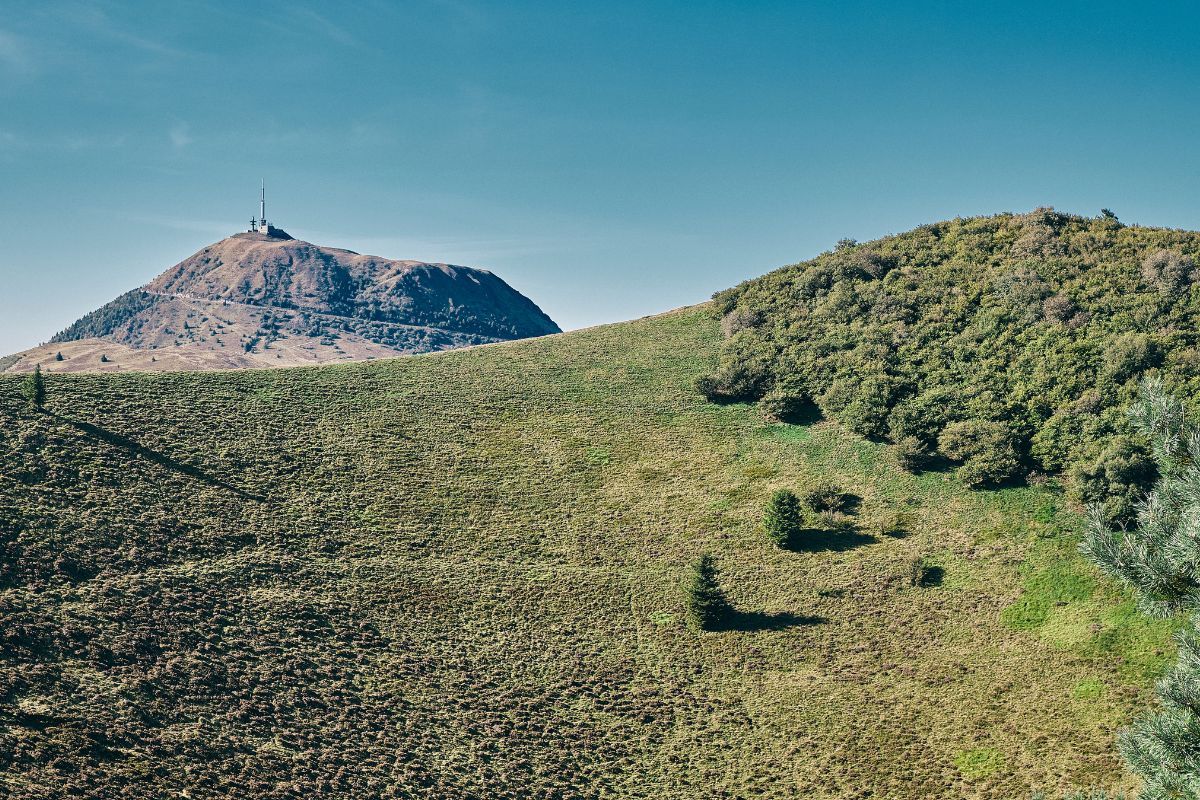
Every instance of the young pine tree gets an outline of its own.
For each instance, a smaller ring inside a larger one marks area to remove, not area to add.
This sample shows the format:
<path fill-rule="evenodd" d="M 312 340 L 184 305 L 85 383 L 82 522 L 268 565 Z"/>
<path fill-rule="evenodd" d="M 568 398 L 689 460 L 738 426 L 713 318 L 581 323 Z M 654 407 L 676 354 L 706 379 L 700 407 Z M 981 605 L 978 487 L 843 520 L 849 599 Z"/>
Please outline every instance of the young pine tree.
<path fill-rule="evenodd" d="M 35 369 L 25 380 L 22 385 L 22 389 L 25 396 L 31 405 L 36 410 L 41 410 L 44 406 L 46 394 L 45 382 L 39 363 Z"/>
<path fill-rule="evenodd" d="M 1200 427 L 1188 419 L 1181 401 L 1165 392 L 1159 379 L 1144 379 L 1140 398 L 1128 413 L 1133 426 L 1149 439 L 1160 476 L 1154 489 L 1138 507 L 1136 526 L 1130 530 L 1108 526 L 1099 507 L 1090 508 L 1088 530 L 1082 549 L 1105 572 L 1135 589 L 1141 609 L 1151 615 L 1164 616 L 1183 611 L 1192 614 L 1191 622 L 1178 638 L 1178 663 L 1156 685 L 1160 706 L 1120 733 L 1119 748 L 1131 768 L 1143 778 L 1142 800 L 1200 800 L 1200 630 L 1200 583 L 1197 579 L 1200 563 Z"/>
<path fill-rule="evenodd" d="M 728 604 L 719 585 L 718 572 L 713 557 L 707 553 L 695 560 L 685 588 L 686 596 L 686 615 L 689 626 L 699 630 L 711 629 L 724 615 L 728 610 Z"/>
<path fill-rule="evenodd" d="M 780 489 L 773 494 L 766 507 L 763 522 L 768 538 L 778 546 L 784 547 L 795 540 L 803 526 L 803 511 L 800 499 L 792 490 Z"/>

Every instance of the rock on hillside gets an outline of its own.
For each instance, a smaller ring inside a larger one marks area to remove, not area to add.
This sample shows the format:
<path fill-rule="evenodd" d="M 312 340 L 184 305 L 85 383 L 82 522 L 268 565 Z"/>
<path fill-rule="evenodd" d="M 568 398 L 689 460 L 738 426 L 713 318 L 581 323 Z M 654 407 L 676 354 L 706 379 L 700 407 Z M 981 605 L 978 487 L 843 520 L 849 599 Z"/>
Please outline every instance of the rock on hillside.
<path fill-rule="evenodd" d="M 271 234 L 245 231 L 204 248 L 137 290 L 126 293 L 67 327 L 47 344 L 21 354 L 6 369 L 11 372 L 31 370 L 37 362 L 50 371 L 221 369 L 357 360 L 432 351 L 556 333 L 561 330 L 537 305 L 489 271 L 445 264 L 392 260 L 299 241 L 272 227 Z"/>

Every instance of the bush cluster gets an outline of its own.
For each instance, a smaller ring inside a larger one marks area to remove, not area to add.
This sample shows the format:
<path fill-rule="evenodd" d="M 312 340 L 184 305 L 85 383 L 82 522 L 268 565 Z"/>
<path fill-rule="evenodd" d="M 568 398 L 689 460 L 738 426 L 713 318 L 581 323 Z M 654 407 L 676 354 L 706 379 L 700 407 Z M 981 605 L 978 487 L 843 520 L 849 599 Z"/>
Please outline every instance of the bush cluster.
<path fill-rule="evenodd" d="M 761 401 L 767 414 L 778 418 L 813 403 L 822 414 L 865 436 L 896 443 L 900 462 L 916 470 L 936 459 L 953 463 L 966 483 L 983 487 L 1020 479 L 1032 471 L 1067 475 L 1075 499 L 1104 502 L 1113 519 L 1129 519 L 1133 499 L 1153 481 L 1154 469 L 1136 440 L 1112 441 L 1131 434 L 1124 413 L 1142 375 L 1163 373 L 1170 389 L 1200 405 L 1200 293 L 1196 288 L 1200 233 L 1121 225 L 1113 216 L 1084 218 L 1042 209 L 1028 214 L 952 220 L 861 245 L 848 240 L 813 260 L 786 267 L 713 296 L 727 335 L 717 367 L 696 383 L 709 398 L 721 401 Z"/>
<path fill-rule="evenodd" d="M 847 504 L 847 498 L 841 486 L 831 482 L 825 482 L 817 485 L 805 492 L 804 503 L 809 509 L 815 512 L 845 512 Z"/>

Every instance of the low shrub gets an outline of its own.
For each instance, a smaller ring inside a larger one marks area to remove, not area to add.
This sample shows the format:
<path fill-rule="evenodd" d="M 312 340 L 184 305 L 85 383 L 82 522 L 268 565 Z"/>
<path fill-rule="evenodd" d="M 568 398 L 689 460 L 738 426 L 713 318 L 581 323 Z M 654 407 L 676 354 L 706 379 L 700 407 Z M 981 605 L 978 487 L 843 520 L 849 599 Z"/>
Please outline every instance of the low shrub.
<path fill-rule="evenodd" d="M 929 567 L 923 557 L 918 556 L 910 560 L 908 574 L 908 582 L 911 587 L 919 587 L 925 585 L 928 579 L 929 573 Z"/>
<path fill-rule="evenodd" d="M 946 456 L 961 465 L 956 473 L 966 486 L 976 487 L 1000 484 L 1012 479 L 1022 473 L 1022 466 L 1013 442 L 1014 436 L 1008 426 L 998 422 L 979 420 L 967 420 L 948 424 L 939 438 L 939 450 Z"/>
<path fill-rule="evenodd" d="M 902 468 L 910 472 L 918 472 L 929 464 L 933 457 L 927 444 L 915 436 L 906 436 L 896 442 L 894 450 Z"/>
<path fill-rule="evenodd" d="M 1107 524 L 1122 525 L 1131 523 L 1136 515 L 1136 506 L 1144 493 L 1144 487 L 1152 483 L 1158 475 L 1150 449 L 1140 441 L 1128 436 L 1117 436 L 1098 453 L 1071 466 L 1068 473 L 1070 477 L 1068 495 L 1072 500 L 1095 507 Z"/>
<path fill-rule="evenodd" d="M 759 403 L 759 407 L 767 418 L 775 421 L 788 423 L 798 421 L 811 416 L 816 409 L 810 398 L 802 394 L 789 392 L 779 389 L 774 389 L 762 397 Z"/>
<path fill-rule="evenodd" d="M 816 486 L 807 491 L 804 496 L 804 504 L 814 512 L 834 511 L 841 512 L 845 510 L 847 503 L 847 499 L 840 484 L 828 482 Z"/>

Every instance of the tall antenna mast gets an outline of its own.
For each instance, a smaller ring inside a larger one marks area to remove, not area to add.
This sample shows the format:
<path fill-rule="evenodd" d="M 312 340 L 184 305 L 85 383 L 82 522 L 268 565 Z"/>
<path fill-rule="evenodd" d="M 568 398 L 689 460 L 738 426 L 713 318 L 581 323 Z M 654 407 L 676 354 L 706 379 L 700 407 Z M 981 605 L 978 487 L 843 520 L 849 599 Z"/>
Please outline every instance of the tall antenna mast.
<path fill-rule="evenodd" d="M 265 205 L 265 178 L 262 182 L 260 200 L 260 222 L 263 227 L 266 228 Z"/>

